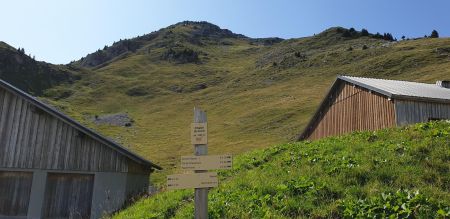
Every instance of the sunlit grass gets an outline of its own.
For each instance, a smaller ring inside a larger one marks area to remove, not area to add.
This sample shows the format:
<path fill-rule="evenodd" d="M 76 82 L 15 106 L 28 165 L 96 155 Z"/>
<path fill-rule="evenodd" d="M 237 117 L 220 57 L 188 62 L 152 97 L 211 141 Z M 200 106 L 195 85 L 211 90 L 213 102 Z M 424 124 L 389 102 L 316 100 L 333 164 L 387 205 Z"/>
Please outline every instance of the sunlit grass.
<path fill-rule="evenodd" d="M 409 215 L 413 217 L 450 217 L 450 165 L 450 122 L 420 124 L 408 127 L 382 130 L 377 132 L 359 132 L 336 138 L 328 138 L 313 142 L 304 142 L 283 144 L 262 150 L 256 150 L 236 157 L 234 170 L 220 171 L 221 182 L 219 187 L 210 191 L 209 198 L 209 218 L 336 218 L 360 216 L 364 218 L 373 216 L 382 217 Z M 114 216 L 114 218 L 193 218 L 193 205 L 192 190 L 163 192 L 153 197 L 144 199 Z M 385 206 L 388 201 L 393 206 Z M 359 200 L 366 204 L 359 204 Z"/>

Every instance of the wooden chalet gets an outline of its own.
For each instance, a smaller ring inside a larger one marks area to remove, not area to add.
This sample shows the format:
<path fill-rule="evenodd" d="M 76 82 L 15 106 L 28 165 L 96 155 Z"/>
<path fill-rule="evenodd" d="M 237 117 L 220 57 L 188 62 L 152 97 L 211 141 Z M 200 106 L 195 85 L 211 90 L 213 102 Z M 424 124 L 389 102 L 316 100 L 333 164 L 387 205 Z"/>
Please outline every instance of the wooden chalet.
<path fill-rule="evenodd" d="M 153 163 L 141 157 L 118 144 L 85 127 L 67 116 L 0 79 L 0 218 L 99 218 L 103 214 L 118 210 L 129 197 L 148 190 L 150 173 L 161 168 Z"/>
<path fill-rule="evenodd" d="M 354 131 L 372 130 L 376 130 L 385 128 L 435 120 L 450 119 L 450 82 L 446 81 L 439 81 L 435 84 L 431 84 L 403 81 L 378 79 L 346 76 L 338 76 L 338 77 L 303 132 L 299 135 L 298 139 L 303 140 L 307 139 L 312 140 L 319 139 L 324 137 L 340 135 Z"/>

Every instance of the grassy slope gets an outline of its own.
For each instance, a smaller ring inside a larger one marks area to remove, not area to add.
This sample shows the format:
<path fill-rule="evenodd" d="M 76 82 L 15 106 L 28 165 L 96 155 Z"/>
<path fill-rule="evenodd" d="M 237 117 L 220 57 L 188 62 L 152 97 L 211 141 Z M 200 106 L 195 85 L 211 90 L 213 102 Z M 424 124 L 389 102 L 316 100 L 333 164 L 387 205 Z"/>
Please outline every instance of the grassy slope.
<path fill-rule="evenodd" d="M 327 218 L 356 217 L 371 218 L 375 215 L 379 218 L 391 215 L 395 218 L 410 216 L 422 218 L 450 217 L 450 122 L 418 124 L 409 127 L 389 129 L 373 132 L 358 132 L 346 136 L 329 138 L 313 142 L 304 142 L 284 144 L 262 150 L 258 150 L 236 157 L 233 170 L 220 172 L 221 184 L 209 193 L 209 218 Z M 193 190 L 180 190 L 163 192 L 152 197 L 140 200 L 134 205 L 117 214 L 113 218 L 191 218 L 193 214 Z"/>
<path fill-rule="evenodd" d="M 209 154 L 229 153 L 238 154 L 246 151 L 292 140 L 303 128 L 335 78 L 339 74 L 366 76 L 430 82 L 447 77 L 450 73 L 450 59 L 448 53 L 435 52 L 437 48 L 448 48 L 450 39 L 425 39 L 401 42 L 387 46 L 385 41 L 365 37 L 354 39 L 343 39 L 334 28 L 312 37 L 287 40 L 274 45 L 265 46 L 253 43 L 245 38 L 225 38 L 228 44 L 202 39 L 203 45 L 191 44 L 182 37 L 188 35 L 194 29 L 191 25 L 171 27 L 171 34 L 165 34 L 169 29 L 162 30 L 158 37 L 136 52 L 114 61 L 103 67 L 94 70 L 72 86 L 60 86 L 47 93 L 74 93 L 71 97 L 54 102 L 66 112 L 91 127 L 116 140 L 147 158 L 162 165 L 166 170 L 163 174 L 155 175 L 154 182 L 164 182 L 164 174 L 170 172 L 178 165 L 180 156 L 193 153 L 189 141 L 189 125 L 192 119 L 192 111 L 195 104 L 207 110 L 208 114 L 210 137 Z M 160 59 L 167 47 L 156 46 L 161 44 L 191 48 L 206 55 L 200 55 L 201 64 L 178 64 Z M 94 125 L 89 119 L 97 115 L 127 111 L 135 122 L 131 128 Z M 147 90 L 148 94 L 144 96 L 132 97 L 125 95 L 128 90 L 137 87 Z M 192 92 L 193 86 L 205 83 L 209 88 Z M 171 90 L 174 86 L 184 88 L 187 92 L 178 93 Z M 305 58 L 296 57 L 294 52 L 300 52 Z M 362 45 L 367 45 L 370 49 L 362 50 Z M 346 51 L 350 46 L 354 47 L 353 51 Z"/>

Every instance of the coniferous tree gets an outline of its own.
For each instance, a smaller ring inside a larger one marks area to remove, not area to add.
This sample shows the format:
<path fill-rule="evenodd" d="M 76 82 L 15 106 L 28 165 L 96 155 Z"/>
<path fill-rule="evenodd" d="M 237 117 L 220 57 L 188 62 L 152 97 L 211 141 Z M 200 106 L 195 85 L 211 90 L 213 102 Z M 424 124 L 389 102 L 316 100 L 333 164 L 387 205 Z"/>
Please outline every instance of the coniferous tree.
<path fill-rule="evenodd" d="M 383 38 L 384 40 L 393 41 L 394 41 L 394 39 L 392 35 L 393 34 L 388 33 L 384 33 Z"/>
<path fill-rule="evenodd" d="M 437 31 L 435 30 L 433 30 L 430 36 L 430 38 L 439 38 L 439 35 Z"/>

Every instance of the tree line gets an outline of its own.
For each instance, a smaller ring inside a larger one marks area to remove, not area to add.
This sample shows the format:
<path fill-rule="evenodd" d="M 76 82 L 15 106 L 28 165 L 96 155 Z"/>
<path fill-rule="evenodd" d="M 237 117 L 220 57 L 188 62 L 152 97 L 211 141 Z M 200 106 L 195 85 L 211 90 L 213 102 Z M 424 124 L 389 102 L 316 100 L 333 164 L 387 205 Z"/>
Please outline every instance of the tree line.
<path fill-rule="evenodd" d="M 357 31 L 352 27 L 348 29 L 340 28 L 339 27 L 338 32 L 342 33 L 343 38 L 344 37 L 349 38 L 354 37 L 352 38 L 366 36 L 378 39 L 381 39 L 389 41 L 397 41 L 397 38 L 393 37 L 394 36 L 390 33 L 384 33 L 382 34 L 378 32 L 374 34 L 369 33 L 369 32 L 366 28 L 362 28 L 361 31 Z M 439 34 L 437 30 L 432 30 L 431 34 L 429 36 L 425 35 L 424 38 L 439 38 Z M 410 39 L 405 37 L 404 35 L 400 38 L 403 40 L 407 40 Z"/>

